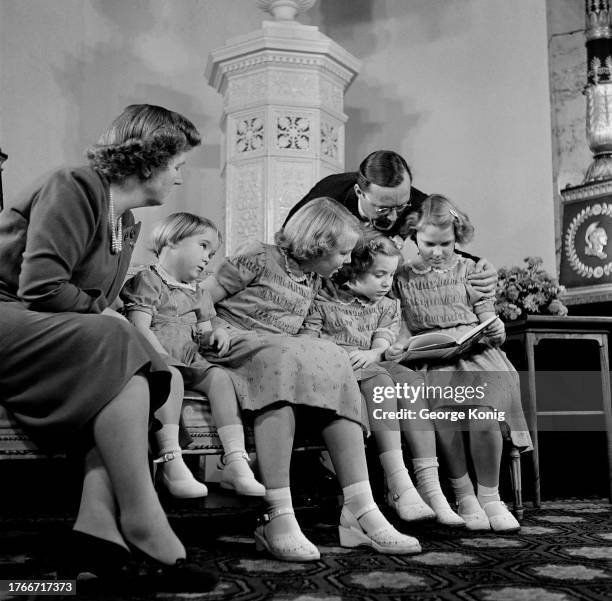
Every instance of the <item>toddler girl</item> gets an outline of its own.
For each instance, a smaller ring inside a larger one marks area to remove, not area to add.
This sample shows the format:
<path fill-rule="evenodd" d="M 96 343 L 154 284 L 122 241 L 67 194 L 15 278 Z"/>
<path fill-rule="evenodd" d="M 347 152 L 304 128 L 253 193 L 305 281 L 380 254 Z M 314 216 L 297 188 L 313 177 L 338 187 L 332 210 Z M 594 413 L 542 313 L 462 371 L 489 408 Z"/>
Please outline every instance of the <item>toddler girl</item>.
<path fill-rule="evenodd" d="M 222 328 L 212 329 L 210 320 L 216 313 L 209 293 L 199 283 L 206 267 L 221 244 L 221 235 L 216 225 L 209 220 L 189 213 L 174 213 L 156 225 L 152 233 L 154 252 L 158 261 L 129 280 L 121 292 L 128 318 L 166 358 L 170 366 L 177 366 L 189 388 L 207 395 L 218 434 L 225 452 L 220 486 L 244 495 L 263 496 L 265 492 L 263 485 L 256 481 L 248 463 L 241 417 L 232 381 L 225 370 L 210 363 L 199 354 L 199 348 L 210 350 L 214 347 L 220 356 L 226 354 L 230 346 L 229 334 Z M 206 486 L 196 480 L 182 460 L 178 437 L 179 424 L 165 424 L 156 434 L 161 463 L 161 480 L 172 495 L 183 498 L 206 496 Z M 183 390 L 181 385 L 175 393 L 182 396 Z"/>
<path fill-rule="evenodd" d="M 396 339 L 400 326 L 400 315 L 398 302 L 387 297 L 392 285 L 394 274 L 401 260 L 401 253 L 388 237 L 373 230 L 367 230 L 353 251 L 350 264 L 344 266 L 332 280 L 328 279 L 311 306 L 303 327 L 303 332 L 332 340 L 347 351 L 367 405 L 371 428 L 378 447 L 379 457 L 386 477 L 387 501 L 403 520 L 412 521 L 435 518 L 441 523 L 450 526 L 462 526 L 465 522 L 452 511 L 442 492 L 438 479 L 434 429 L 431 423 L 412 419 L 396 419 L 398 407 L 417 416 L 423 406 L 421 398 L 409 392 L 417 390 L 422 383 L 422 376 L 394 362 L 383 361 L 384 353 Z M 400 429 L 403 433 L 411 452 L 418 485 L 418 491 L 414 486 L 403 460 Z M 402 394 L 398 398 L 396 383 L 401 385 Z"/>
<path fill-rule="evenodd" d="M 531 445 L 521 406 L 518 375 L 504 353 L 498 348 L 505 338 L 504 324 L 497 318 L 487 329 L 486 339 L 469 354 L 437 364 L 433 363 L 420 365 L 420 371 L 426 375 L 426 384 L 445 384 L 444 389 L 458 390 L 459 385 L 481 386 L 484 392 L 458 406 L 454 401 L 440 395 L 428 398 L 431 407 L 459 409 L 467 416 L 474 407 L 485 410 L 460 422 L 444 422 L 439 431 L 441 447 L 447 457 L 452 484 L 458 504 L 458 512 L 470 530 L 494 530 L 502 533 L 519 530 L 519 524 L 501 501 L 498 493 L 499 475 L 502 450 L 502 430 L 518 448 L 525 450 Z M 392 359 L 401 359 L 409 335 L 440 330 L 458 339 L 479 323 L 494 315 L 493 297 L 483 297 L 468 284 L 468 277 L 475 265 L 473 260 L 455 254 L 455 243 L 467 243 L 473 235 L 473 228 L 466 214 L 462 212 L 448 199 L 439 195 L 432 195 L 425 200 L 419 212 L 408 219 L 410 232 L 417 245 L 419 255 L 399 269 L 396 275 L 395 292 L 400 300 L 405 329 L 386 355 Z M 477 497 L 467 470 L 467 454 L 473 462 L 477 483 Z M 465 449 L 462 429 L 469 432 L 469 449 Z M 500 422 L 493 415 L 503 415 L 506 421 Z"/>

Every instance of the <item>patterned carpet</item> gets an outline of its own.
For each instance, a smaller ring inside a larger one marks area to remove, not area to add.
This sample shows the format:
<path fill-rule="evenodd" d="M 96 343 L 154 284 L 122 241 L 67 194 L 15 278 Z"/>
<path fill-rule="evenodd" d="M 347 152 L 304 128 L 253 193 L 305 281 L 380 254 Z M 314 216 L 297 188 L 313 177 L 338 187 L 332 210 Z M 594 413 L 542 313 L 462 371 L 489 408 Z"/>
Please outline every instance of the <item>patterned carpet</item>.
<path fill-rule="evenodd" d="M 253 505 L 228 509 L 187 507 L 170 509 L 173 524 L 195 558 L 220 573 L 221 579 L 215 590 L 205 594 L 174 595 L 159 593 L 155 598 L 162 600 L 187 599 L 252 601 L 263 599 L 278 601 L 330 601 L 353 600 L 392 601 L 403 599 L 418 601 L 458 600 L 471 601 L 606 601 L 612 598 L 612 517 L 610 504 L 602 500 L 564 500 L 544 503 L 540 510 L 526 508 L 521 533 L 514 535 L 500 536 L 447 529 L 426 524 L 406 531 L 419 537 L 424 552 L 416 556 L 382 556 L 367 549 L 349 550 L 338 547 L 335 508 L 304 509 L 298 515 L 306 533 L 320 548 L 323 557 L 316 563 L 294 564 L 276 561 L 256 552 L 252 535 L 255 513 Z M 14 512 L 0 524 L 0 578 L 44 578 L 53 575 L 57 544 L 65 537 L 71 521 L 70 515 L 26 516 Z M 113 600 L 137 598 L 106 595 L 98 598 Z M 0 592 L 0 599 L 10 598 Z"/>

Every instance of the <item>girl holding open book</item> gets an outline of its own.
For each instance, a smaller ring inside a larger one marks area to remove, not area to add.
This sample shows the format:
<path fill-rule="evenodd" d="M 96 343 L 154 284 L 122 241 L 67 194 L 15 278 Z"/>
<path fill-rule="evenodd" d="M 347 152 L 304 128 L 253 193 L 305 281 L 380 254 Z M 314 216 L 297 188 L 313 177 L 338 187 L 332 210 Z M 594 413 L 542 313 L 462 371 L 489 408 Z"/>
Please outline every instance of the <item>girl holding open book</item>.
<path fill-rule="evenodd" d="M 505 330 L 502 321 L 496 318 L 486 329 L 486 336 L 463 354 L 445 359 L 430 359 L 414 365 L 426 378 L 428 403 L 432 409 L 461 409 L 467 418 L 459 421 L 436 421 L 442 451 L 447 461 L 460 515 L 470 530 L 493 530 L 497 532 L 514 532 L 521 527 L 500 499 L 498 489 L 503 437 L 509 437 L 514 445 L 523 450 L 530 448 L 531 443 L 521 406 L 518 374 L 499 347 L 505 339 Z M 459 339 L 476 326 L 494 315 L 494 298 L 477 293 L 467 281 L 476 264 L 471 260 L 455 253 L 455 244 L 468 242 L 472 237 L 474 229 L 467 216 L 452 202 L 442 195 L 431 195 L 426 199 L 418 212 L 409 218 L 410 233 L 418 248 L 418 256 L 401 267 L 396 274 L 394 290 L 401 303 L 403 326 L 397 341 L 385 354 L 388 359 L 403 360 L 410 335 L 440 331 Z M 468 473 L 468 455 L 473 465 L 477 483 L 477 494 Z M 492 415 L 501 416 L 502 420 L 496 419 Z M 449 391 L 458 391 L 454 397 Z M 468 411 L 474 408 L 486 411 Z"/>

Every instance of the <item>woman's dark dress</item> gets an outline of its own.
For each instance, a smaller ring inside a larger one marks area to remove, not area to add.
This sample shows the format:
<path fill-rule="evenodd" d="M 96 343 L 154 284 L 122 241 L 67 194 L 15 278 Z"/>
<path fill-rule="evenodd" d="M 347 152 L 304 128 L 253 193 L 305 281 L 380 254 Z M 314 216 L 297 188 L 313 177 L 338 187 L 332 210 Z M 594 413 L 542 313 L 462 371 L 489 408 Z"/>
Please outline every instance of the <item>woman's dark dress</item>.
<path fill-rule="evenodd" d="M 0 214 L 0 401 L 43 450 L 56 451 L 91 442 L 89 424 L 96 414 L 119 393 L 136 373 L 141 373 L 149 379 L 152 409 L 159 407 L 168 396 L 169 372 L 157 353 L 129 322 L 100 313 L 114 301 L 123 283 L 139 228 L 130 211 L 123 214 L 123 252 L 111 254 L 108 218 L 109 183 L 98 172 L 88 167 L 59 169 L 35 184 L 12 206 Z"/>

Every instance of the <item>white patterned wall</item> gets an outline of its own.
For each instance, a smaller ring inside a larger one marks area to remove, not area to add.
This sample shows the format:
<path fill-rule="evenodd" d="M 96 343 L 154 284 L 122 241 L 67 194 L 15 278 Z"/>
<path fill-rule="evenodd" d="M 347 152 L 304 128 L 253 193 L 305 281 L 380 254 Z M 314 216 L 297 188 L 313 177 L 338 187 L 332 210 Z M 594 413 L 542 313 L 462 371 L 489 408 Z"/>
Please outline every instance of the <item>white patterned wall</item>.
<path fill-rule="evenodd" d="M 272 182 L 271 197 L 273 201 L 272 208 L 272 227 L 271 234 L 279 230 L 289 211 L 310 189 L 315 181 L 314 172 L 315 165 L 311 160 L 285 159 L 278 158 L 270 164 L 270 169 Z"/>
<path fill-rule="evenodd" d="M 265 236 L 266 209 L 264 199 L 264 164 L 260 161 L 248 163 L 238 164 L 229 163 L 226 174 L 226 185 L 227 205 L 226 209 L 228 233 L 227 240 L 227 247 L 234 250 L 245 241 L 251 239 L 258 239 L 263 240 Z"/>
<path fill-rule="evenodd" d="M 281 24 L 264 20 L 262 30 L 243 37 L 212 53 L 207 70 L 208 79 L 224 97 L 225 136 L 224 153 L 226 186 L 227 252 L 232 252 L 247 239 L 258 239 L 271 242 L 274 234 L 281 226 L 288 212 L 319 178 L 344 169 L 344 91 L 359 70 L 359 61 L 313 27 L 293 22 Z"/>

